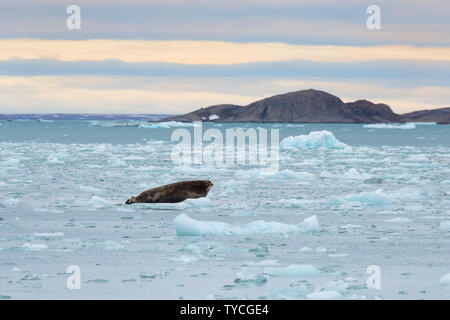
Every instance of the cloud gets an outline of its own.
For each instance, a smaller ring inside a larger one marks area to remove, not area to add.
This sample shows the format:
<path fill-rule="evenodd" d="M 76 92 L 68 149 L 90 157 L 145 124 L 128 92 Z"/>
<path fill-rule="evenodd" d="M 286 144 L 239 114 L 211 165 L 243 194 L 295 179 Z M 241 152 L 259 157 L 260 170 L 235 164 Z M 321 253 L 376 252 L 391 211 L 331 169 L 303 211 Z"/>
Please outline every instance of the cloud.
<path fill-rule="evenodd" d="M 128 63 L 117 60 L 95 61 L 73 61 L 65 62 L 57 60 L 37 59 L 26 60 L 18 59 L 0 61 L 0 74 L 13 76 L 60 75 L 92 75 L 174 77 L 186 77 L 202 79 L 209 78 L 231 77 L 236 78 L 265 78 L 282 77 L 287 79 L 306 78 L 312 78 L 325 80 L 352 79 L 366 79 L 376 82 L 380 80 L 384 82 L 388 81 L 394 86 L 450 86 L 450 61 L 410 60 L 401 61 L 393 60 L 381 60 L 358 62 L 318 62 L 301 60 L 248 63 L 229 65 L 196 65 L 168 63 Z"/>
<path fill-rule="evenodd" d="M 22 0 L 3 3 L 0 12 L 0 38 L 9 38 L 86 39 L 101 38 L 105 39 L 216 40 L 240 42 L 281 42 L 301 44 L 322 44 L 373 45 L 399 44 L 421 46 L 450 46 L 448 11 L 450 6 L 447 0 L 430 0 L 426 1 L 410 0 L 406 3 L 400 0 L 377 0 L 376 4 L 381 7 L 382 30 L 374 32 L 367 30 L 366 25 L 367 14 L 366 9 L 370 2 L 363 0 L 340 1 L 330 0 L 314 1 L 306 0 L 220 0 L 212 1 L 208 0 L 132 1 L 81 0 L 75 1 L 82 9 L 82 30 L 68 31 L 65 26 L 67 15 L 65 10 L 71 1 Z"/>
<path fill-rule="evenodd" d="M 99 61 L 111 59 L 120 60 L 126 62 L 157 62 L 191 64 L 221 64 L 219 65 L 259 62 L 300 60 L 336 62 L 353 62 L 383 59 L 408 60 L 414 59 L 450 61 L 450 48 L 431 47 L 427 48 L 406 46 L 374 46 L 368 47 L 346 46 L 336 46 L 292 45 L 284 43 L 241 43 L 217 41 L 155 41 L 133 40 L 91 40 L 79 41 L 20 39 L 11 39 L 7 40 L 0 40 L 0 60 L 6 60 L 15 58 L 26 59 L 57 59 L 63 61 L 73 61 L 82 60 Z"/>
<path fill-rule="evenodd" d="M 352 101 L 363 98 L 389 104 L 397 112 L 406 112 L 419 109 L 445 107 L 450 99 L 450 87 L 429 86 L 408 88 L 398 88 L 369 81 L 327 81 L 303 78 L 295 79 L 270 78 L 265 79 L 257 78 L 238 79 L 234 78 L 212 78 L 207 81 L 202 81 L 197 78 L 132 77 L 118 76 L 113 77 L 89 76 L 58 76 L 14 77 L 0 76 L 0 113 L 44 113 L 48 112 L 101 113 L 182 113 L 213 104 L 230 103 L 245 105 L 258 99 L 276 94 L 310 88 L 324 90 L 340 97 L 345 101 Z"/>

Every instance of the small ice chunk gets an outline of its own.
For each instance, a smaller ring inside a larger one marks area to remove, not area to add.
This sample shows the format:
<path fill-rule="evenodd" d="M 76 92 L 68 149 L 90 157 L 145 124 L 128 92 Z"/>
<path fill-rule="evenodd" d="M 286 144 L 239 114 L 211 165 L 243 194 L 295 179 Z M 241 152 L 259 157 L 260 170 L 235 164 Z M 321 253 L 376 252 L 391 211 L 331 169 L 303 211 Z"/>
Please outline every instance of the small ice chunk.
<path fill-rule="evenodd" d="M 38 237 L 43 237 L 47 238 L 54 237 L 63 237 L 64 235 L 64 233 L 62 232 L 55 232 L 53 233 L 33 233 L 33 236 Z"/>
<path fill-rule="evenodd" d="M 403 223 L 412 222 L 412 220 L 407 218 L 397 217 L 395 218 L 394 218 L 386 220 L 386 222 L 395 223 Z"/>
<path fill-rule="evenodd" d="M 179 262 L 186 264 L 188 264 L 194 262 L 198 260 L 197 258 L 193 256 L 182 255 L 179 257 L 171 258 L 172 261 Z"/>
<path fill-rule="evenodd" d="M 211 121 L 216 120 L 221 118 L 217 115 L 215 114 L 209 116 L 209 120 Z"/>
<path fill-rule="evenodd" d="M 335 300 L 342 299 L 342 295 L 338 292 L 333 290 L 328 290 L 324 291 L 317 291 L 306 295 L 306 298 L 309 300 Z"/>
<path fill-rule="evenodd" d="M 33 244 L 26 242 L 28 243 L 24 243 L 22 246 L 23 249 L 34 251 L 38 251 L 48 249 L 48 247 L 44 244 Z"/>
<path fill-rule="evenodd" d="M 395 123 L 393 124 L 379 123 L 381 124 L 368 124 L 363 126 L 364 128 L 381 129 L 415 129 L 416 127 L 414 123 L 396 124 Z"/>
<path fill-rule="evenodd" d="M 245 180 L 268 179 L 298 179 L 310 181 L 316 179 L 315 175 L 311 173 L 303 171 L 304 172 L 295 172 L 289 169 L 282 170 L 271 173 L 265 173 L 260 170 L 256 169 L 251 169 L 247 170 L 237 170 L 233 177 L 236 180 Z"/>
<path fill-rule="evenodd" d="M 340 198 L 334 196 L 330 198 L 330 201 L 340 203 L 343 201 L 352 202 L 358 202 L 364 205 L 383 206 L 389 204 L 391 200 L 389 196 L 384 193 L 382 189 L 377 189 L 376 191 L 370 192 L 361 192 L 357 194 L 353 194 Z"/>
<path fill-rule="evenodd" d="M 440 278 L 440 284 L 444 286 L 450 286 L 450 273 L 449 273 L 447 274 L 446 274 Z"/>
<path fill-rule="evenodd" d="M 440 223 L 439 228 L 442 231 L 448 231 L 446 232 L 450 231 L 450 221 L 444 221 Z"/>
<path fill-rule="evenodd" d="M 237 278 L 235 279 L 234 280 L 235 283 L 248 283 L 263 284 L 267 282 L 267 278 L 263 275 L 261 274 L 257 274 L 246 272 L 241 272 L 237 273 Z"/>
<path fill-rule="evenodd" d="M 12 199 L 8 199 L 4 201 L 3 200 L 3 205 L 7 207 L 15 207 L 21 203 L 22 202 L 18 199 L 10 198 Z"/>
<path fill-rule="evenodd" d="M 272 276 L 291 277 L 306 277 L 319 275 L 321 272 L 317 268 L 312 265 L 306 264 L 296 265 L 298 264 L 293 264 L 286 267 L 270 267 L 265 269 L 265 273 L 266 273 Z"/>

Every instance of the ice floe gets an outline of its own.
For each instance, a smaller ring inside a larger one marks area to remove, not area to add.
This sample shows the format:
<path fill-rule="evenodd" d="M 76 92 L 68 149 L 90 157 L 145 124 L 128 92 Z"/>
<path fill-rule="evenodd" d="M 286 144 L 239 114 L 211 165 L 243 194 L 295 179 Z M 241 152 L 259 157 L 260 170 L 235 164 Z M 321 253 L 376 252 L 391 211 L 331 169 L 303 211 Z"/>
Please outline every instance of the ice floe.
<path fill-rule="evenodd" d="M 296 264 L 292 264 L 285 267 L 268 267 L 263 271 L 271 276 L 288 277 L 305 277 L 316 276 L 322 273 L 317 268 L 312 265 L 306 264 L 302 264 L 298 265 Z"/>
<path fill-rule="evenodd" d="M 301 172 L 297 172 L 287 169 L 282 170 L 272 173 L 265 173 L 260 170 L 256 169 L 249 169 L 247 170 L 237 170 L 234 175 L 233 178 L 237 180 L 241 180 L 242 179 L 246 180 L 261 179 L 293 179 L 312 180 L 317 179 L 315 175 L 311 173 L 303 171 Z"/>
<path fill-rule="evenodd" d="M 440 284 L 444 286 L 449 286 L 450 288 L 450 273 L 446 274 L 440 278 Z"/>
<path fill-rule="evenodd" d="M 397 124 L 391 124 L 381 123 L 379 124 L 368 124 L 363 126 L 364 128 L 379 129 L 415 129 L 416 127 L 417 126 L 413 123 Z"/>
<path fill-rule="evenodd" d="M 177 234 L 180 235 L 206 235 L 229 234 L 249 234 L 272 233 L 279 233 L 314 232 L 319 230 L 319 224 L 315 215 L 305 219 L 304 221 L 296 225 L 277 222 L 268 222 L 261 220 L 252 222 L 242 226 L 235 226 L 219 221 L 204 221 L 194 220 L 185 214 L 181 214 L 174 219 L 173 223 Z"/>
<path fill-rule="evenodd" d="M 323 130 L 321 131 L 312 131 L 307 135 L 291 136 L 284 139 L 280 142 L 280 147 L 283 149 L 321 149 L 319 148 L 328 149 L 352 149 L 347 145 L 337 140 L 331 131 Z"/>
<path fill-rule="evenodd" d="M 391 203 L 391 198 L 385 193 L 384 193 L 382 189 L 378 189 L 371 192 L 361 192 L 356 194 L 352 194 L 342 197 L 332 196 L 329 200 L 330 203 L 334 203 L 341 204 L 345 202 L 354 202 L 359 203 L 363 205 L 380 206 L 389 205 L 387 204 Z"/>
<path fill-rule="evenodd" d="M 332 290 L 327 290 L 323 291 L 318 291 L 307 294 L 306 297 L 309 300 L 338 300 L 343 298 L 341 294 L 339 292 Z"/>
<path fill-rule="evenodd" d="M 38 237 L 50 238 L 55 237 L 64 237 L 64 233 L 62 232 L 54 232 L 52 233 L 33 233 L 33 236 Z"/>
<path fill-rule="evenodd" d="M 386 220 L 385 219 L 386 222 L 395 223 L 405 223 L 412 222 L 412 220 L 408 218 L 398 217 L 394 218 Z"/>
<path fill-rule="evenodd" d="M 440 223 L 439 228 L 441 231 L 448 232 L 450 231 L 450 221 L 444 221 Z"/>
<path fill-rule="evenodd" d="M 152 129 L 164 128 L 183 127 L 193 127 L 194 125 L 194 123 L 188 123 L 172 121 L 167 121 L 169 122 L 163 122 L 151 123 L 143 124 L 139 125 L 139 128 Z"/>
<path fill-rule="evenodd" d="M 43 250 L 48 249 L 47 245 L 43 244 L 34 244 L 27 242 L 28 243 L 24 243 L 22 246 L 23 249 L 34 251 L 39 251 Z"/>

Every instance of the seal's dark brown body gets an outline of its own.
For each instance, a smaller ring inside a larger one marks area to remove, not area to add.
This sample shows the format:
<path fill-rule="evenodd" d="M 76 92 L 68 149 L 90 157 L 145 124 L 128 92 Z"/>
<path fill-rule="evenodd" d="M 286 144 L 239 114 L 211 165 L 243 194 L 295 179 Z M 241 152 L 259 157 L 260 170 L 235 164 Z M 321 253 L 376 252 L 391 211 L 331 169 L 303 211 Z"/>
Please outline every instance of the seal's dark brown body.
<path fill-rule="evenodd" d="M 143 192 L 136 197 L 132 197 L 126 201 L 126 204 L 139 203 L 174 203 L 181 202 L 189 198 L 196 198 L 205 197 L 214 184 L 209 180 L 194 180 L 192 181 L 184 181 L 170 184 L 154 188 Z"/>

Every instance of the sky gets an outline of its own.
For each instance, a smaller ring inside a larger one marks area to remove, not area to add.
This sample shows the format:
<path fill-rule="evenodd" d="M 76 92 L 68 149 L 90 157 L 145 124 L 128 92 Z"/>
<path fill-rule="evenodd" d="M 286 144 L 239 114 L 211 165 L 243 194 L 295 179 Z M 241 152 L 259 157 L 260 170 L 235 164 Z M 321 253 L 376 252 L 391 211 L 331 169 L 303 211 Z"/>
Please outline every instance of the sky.
<path fill-rule="evenodd" d="M 122 0 L 0 0 L 0 113 L 182 113 L 215 104 L 228 103 L 243 105 L 275 94 L 312 88 L 329 92 L 339 97 L 345 102 L 363 99 L 389 104 L 395 112 L 403 113 L 421 109 L 450 107 L 450 1 L 446 0 L 348 0 L 344 1 L 318 0 Z M 80 6 L 81 29 L 69 29 L 66 24 L 68 5 Z M 380 29 L 369 30 L 366 23 L 371 14 L 365 11 L 371 4 L 380 7 Z"/>

